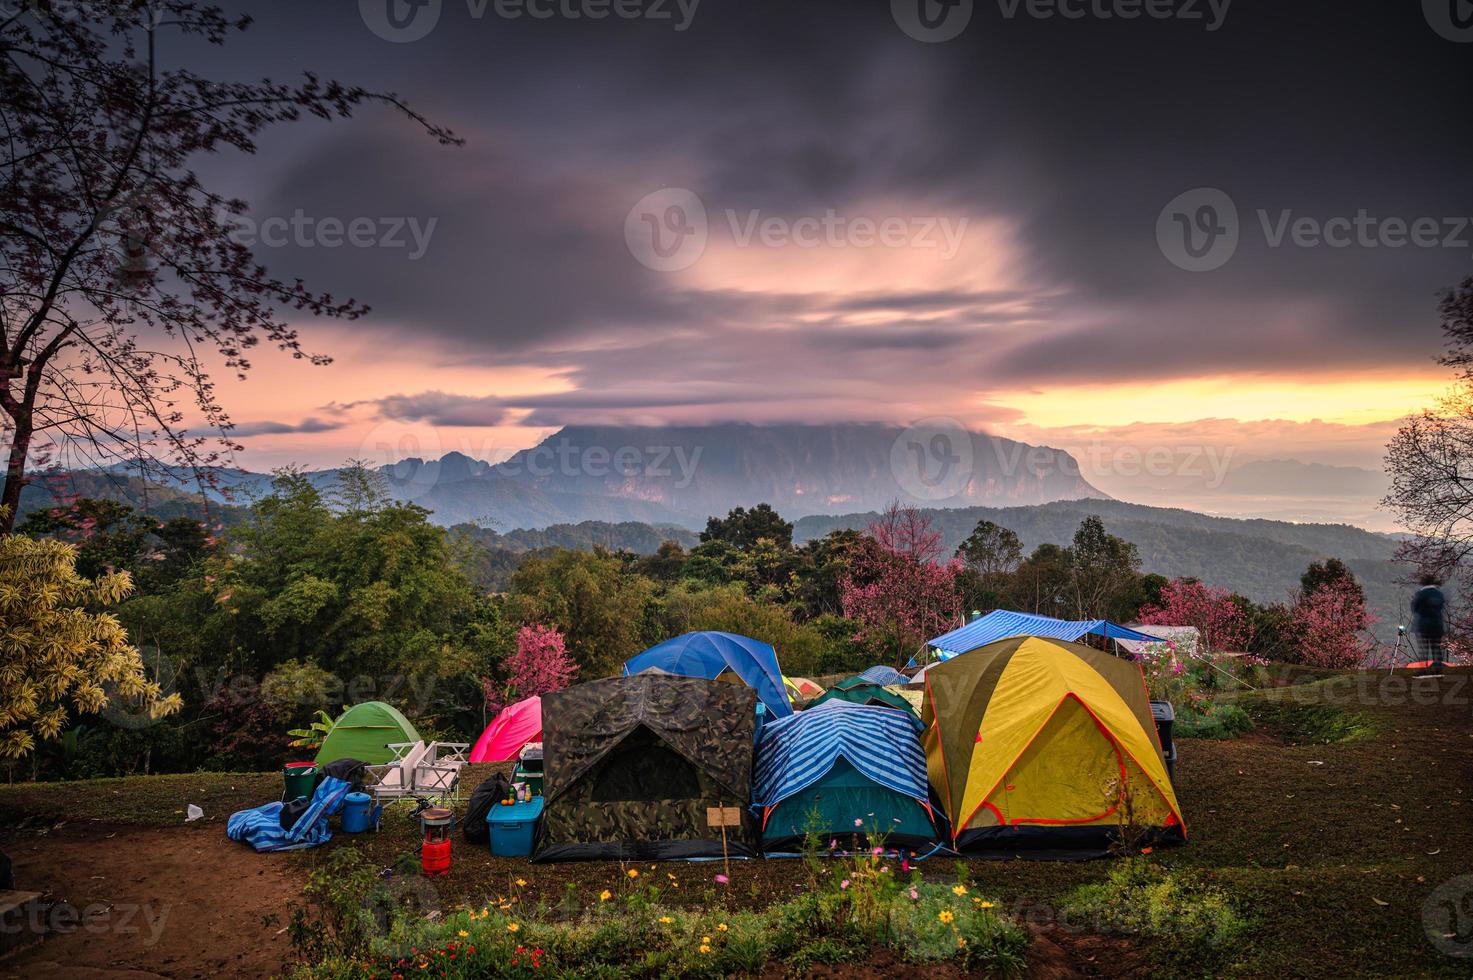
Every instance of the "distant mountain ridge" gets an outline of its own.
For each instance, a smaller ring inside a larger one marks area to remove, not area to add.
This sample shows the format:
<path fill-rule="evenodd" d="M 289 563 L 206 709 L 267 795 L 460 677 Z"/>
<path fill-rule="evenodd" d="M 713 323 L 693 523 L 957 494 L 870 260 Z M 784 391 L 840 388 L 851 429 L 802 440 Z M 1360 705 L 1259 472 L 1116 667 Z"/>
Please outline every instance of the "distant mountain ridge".
<path fill-rule="evenodd" d="M 1345 561 L 1363 583 L 1371 609 L 1382 619 L 1376 632 L 1388 642 L 1403 619 L 1411 590 L 1397 581 L 1406 570 L 1390 562 L 1398 538 L 1343 524 L 1303 524 L 1265 519 L 1216 517 L 1182 509 L 1150 506 L 1097 498 L 1031 504 L 927 509 L 949 555 L 980 520 L 988 519 L 1016 531 L 1029 551 L 1041 543 L 1067 544 L 1083 517 L 1100 514 L 1108 530 L 1136 544 L 1145 570 L 1169 576 L 1192 576 L 1262 602 L 1285 601 L 1311 561 L 1335 556 Z M 794 542 L 801 543 L 840 528 L 864 528 L 895 495 L 895 485 L 885 486 L 874 473 L 873 453 L 862 463 L 878 484 L 860 495 L 874 503 L 836 513 L 806 513 L 784 502 L 806 494 L 736 496 L 731 461 L 714 470 L 716 482 L 698 493 L 711 494 L 709 511 L 676 512 L 668 501 L 638 498 L 638 480 L 621 497 L 596 492 L 595 485 L 609 478 L 595 473 L 527 481 L 511 467 L 499 467 L 454 453 L 435 461 L 407 460 L 383 469 L 397 495 L 434 510 L 440 524 L 480 523 L 474 536 L 504 558 L 509 572 L 512 556 L 554 547 L 624 549 L 651 554 L 664 539 L 678 540 L 688 548 L 707 517 L 767 500 L 795 524 Z M 145 486 L 135 477 L 89 471 L 70 475 L 76 492 L 142 504 L 145 492 L 157 513 L 184 513 L 199 507 L 198 496 L 172 489 Z M 235 503 L 245 503 L 269 490 L 270 475 L 224 470 L 219 482 L 234 488 Z M 22 498 L 22 512 L 47 504 L 45 484 L 37 483 Z M 768 465 L 748 485 L 771 487 L 774 472 L 785 472 L 789 462 Z M 339 471 L 327 470 L 306 474 L 317 485 L 330 491 Z M 601 439 L 566 443 L 571 448 L 608 445 L 608 431 Z M 226 518 L 244 513 L 236 507 L 224 507 Z M 859 463 L 852 462 L 844 472 L 851 481 Z M 682 495 L 681 506 L 699 506 Z M 494 530 L 484 526 L 498 514 Z M 544 441 L 550 452 L 560 444 Z"/>
<path fill-rule="evenodd" d="M 590 521 L 671 524 L 699 530 L 708 517 L 765 501 L 790 517 L 879 509 L 897 498 L 946 506 L 1043 503 L 1060 499 L 1108 498 L 1080 475 L 1077 461 L 1066 452 L 957 428 L 924 429 L 864 423 L 824 425 L 729 424 L 683 427 L 570 426 L 495 465 L 454 451 L 436 460 L 405 459 L 380 467 L 393 497 L 427 507 L 441 525 L 481 522 L 503 529 L 531 529 Z M 205 496 L 243 504 L 270 491 L 271 475 L 223 467 L 213 471 L 218 487 L 204 487 Z M 200 490 L 192 472 L 170 471 L 165 485 L 191 494 Z M 304 472 L 311 483 L 327 491 L 337 482 L 339 469 Z M 131 468 L 121 463 L 111 470 L 126 474 Z"/>

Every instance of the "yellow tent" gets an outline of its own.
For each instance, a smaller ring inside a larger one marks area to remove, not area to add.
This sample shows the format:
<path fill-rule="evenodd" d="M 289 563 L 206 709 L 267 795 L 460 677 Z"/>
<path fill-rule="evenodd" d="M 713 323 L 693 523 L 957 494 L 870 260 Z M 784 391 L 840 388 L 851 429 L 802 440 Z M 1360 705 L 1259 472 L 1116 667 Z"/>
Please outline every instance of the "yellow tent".
<path fill-rule="evenodd" d="M 808 678 L 783 676 L 785 687 L 791 700 L 800 701 L 812 700 L 824 694 L 824 688 Z"/>
<path fill-rule="evenodd" d="M 1163 760 L 1139 666 L 1078 643 L 1035 637 L 1013 637 L 988 644 L 931 668 L 925 678 L 923 715 L 929 776 L 942 799 L 957 847 L 1001 851 L 1038 850 L 1059 852 L 1053 856 L 1083 856 L 1104 851 L 1126 826 L 1144 830 L 1147 837 L 1163 842 L 1186 839 L 1181 813 Z"/>

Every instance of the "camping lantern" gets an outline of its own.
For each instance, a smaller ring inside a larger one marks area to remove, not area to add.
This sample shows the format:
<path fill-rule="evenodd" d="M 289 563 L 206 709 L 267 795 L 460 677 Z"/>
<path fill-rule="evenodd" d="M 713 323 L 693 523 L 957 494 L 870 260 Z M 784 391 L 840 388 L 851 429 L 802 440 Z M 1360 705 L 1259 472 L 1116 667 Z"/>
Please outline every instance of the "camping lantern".
<path fill-rule="evenodd" d="M 420 815 L 423 839 L 422 848 L 422 871 L 427 876 L 436 876 L 448 873 L 451 860 L 451 834 L 452 812 L 447 808 L 430 808 L 422 811 Z"/>

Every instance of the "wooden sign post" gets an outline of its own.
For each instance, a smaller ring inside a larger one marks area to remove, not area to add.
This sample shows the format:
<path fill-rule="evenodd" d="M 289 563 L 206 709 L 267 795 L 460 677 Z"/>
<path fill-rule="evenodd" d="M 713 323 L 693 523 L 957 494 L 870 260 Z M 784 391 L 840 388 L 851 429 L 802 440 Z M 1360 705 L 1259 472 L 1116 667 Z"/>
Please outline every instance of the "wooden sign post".
<path fill-rule="evenodd" d="M 730 873 L 727 833 L 727 827 L 741 827 L 741 809 L 737 807 L 707 807 L 708 827 L 720 829 L 723 847 L 723 859 L 725 874 L 729 882 Z"/>

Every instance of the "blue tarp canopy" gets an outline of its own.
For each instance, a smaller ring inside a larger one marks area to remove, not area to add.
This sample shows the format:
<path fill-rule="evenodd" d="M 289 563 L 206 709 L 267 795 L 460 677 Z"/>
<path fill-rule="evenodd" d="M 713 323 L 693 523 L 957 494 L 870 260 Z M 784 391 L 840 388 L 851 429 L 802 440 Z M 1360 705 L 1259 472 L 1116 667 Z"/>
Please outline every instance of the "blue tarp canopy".
<path fill-rule="evenodd" d="M 906 679 L 903 674 L 891 667 L 883 665 L 876 665 L 862 672 L 859 676 L 881 686 L 886 686 L 906 683 Z"/>
<path fill-rule="evenodd" d="M 1003 610 L 996 610 L 961 627 L 930 640 L 927 645 L 935 651 L 938 659 L 945 660 L 1000 639 L 1016 636 L 1035 636 L 1074 641 L 1088 634 L 1111 639 L 1138 640 L 1148 642 L 1163 642 L 1160 638 L 1136 631 L 1107 620 L 1067 621 L 1041 615 Z"/>
<path fill-rule="evenodd" d="M 884 787 L 927 806 L 929 798 L 925 755 L 909 715 L 896 709 L 853 704 L 835 699 L 768 724 L 764 729 L 754 770 L 753 807 L 771 807 L 811 786 L 826 775 L 840 758 L 847 760 L 862 775 Z"/>
<path fill-rule="evenodd" d="M 662 642 L 626 661 L 623 672 L 627 676 L 654 669 L 677 675 L 713 679 L 729 670 L 755 691 L 760 701 L 779 719 L 792 713 L 776 654 L 772 646 L 749 637 L 718 631 L 704 631 L 684 634 Z"/>

